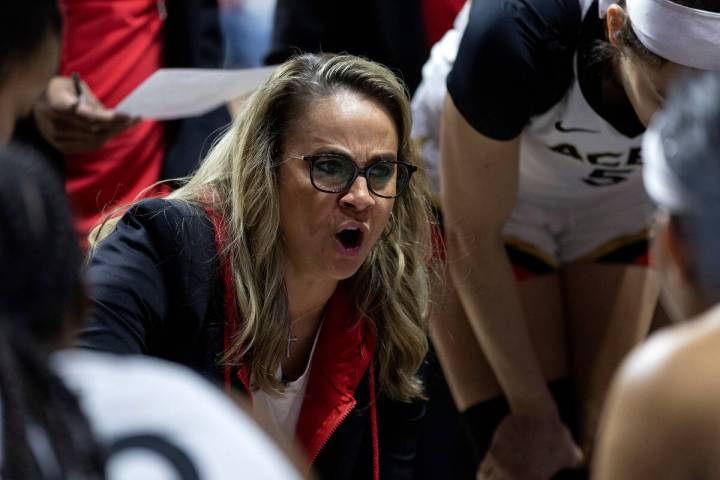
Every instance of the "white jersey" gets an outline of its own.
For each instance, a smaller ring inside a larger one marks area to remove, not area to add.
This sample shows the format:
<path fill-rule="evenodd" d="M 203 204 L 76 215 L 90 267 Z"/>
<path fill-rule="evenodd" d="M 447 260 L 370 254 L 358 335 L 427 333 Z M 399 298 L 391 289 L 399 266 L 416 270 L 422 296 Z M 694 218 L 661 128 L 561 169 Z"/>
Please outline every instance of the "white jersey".
<path fill-rule="evenodd" d="M 641 135 L 629 137 L 619 132 L 593 109 L 583 94 L 578 77 L 577 52 L 573 60 L 575 74 L 564 96 L 548 110 L 531 118 L 520 135 L 519 177 L 517 206 L 506 226 L 505 235 L 535 245 L 555 261 L 567 261 L 577 258 L 602 243 L 622 235 L 638 233 L 647 227 L 650 205 L 642 184 Z M 423 69 L 423 80 L 412 101 L 414 120 L 413 137 L 422 145 L 422 152 L 434 192 L 440 194 L 439 181 L 440 162 L 439 141 L 443 99 L 447 91 L 446 79 L 453 66 L 468 19 L 468 4 L 457 18 L 454 27 L 433 47 L 431 56 Z M 580 239 L 576 234 L 568 245 L 560 245 L 563 233 L 581 224 L 588 225 L 601 224 L 601 230 L 594 230 Z M 593 0 L 579 0 L 583 17 L 598 14 L 589 10 Z M 607 204 L 608 210 L 597 209 L 598 204 Z M 531 223 L 533 232 L 525 227 Z"/>
<path fill-rule="evenodd" d="M 108 466 L 108 478 L 115 480 L 170 479 L 295 479 L 300 478 L 283 454 L 252 420 L 221 392 L 186 368 L 153 358 L 122 356 L 85 351 L 67 351 L 54 354 L 53 365 L 68 387 L 78 395 L 81 405 L 100 441 L 111 450 Z"/>
<path fill-rule="evenodd" d="M 577 72 L 577 54 L 575 54 L 575 77 L 564 98 L 548 111 L 531 119 L 521 136 L 519 191 L 521 195 L 565 206 L 570 202 L 580 202 L 584 205 L 592 205 L 601 200 L 617 194 L 616 190 L 624 191 L 631 190 L 642 191 L 641 158 L 642 135 L 630 138 L 619 132 L 596 112 L 588 103 L 581 90 Z M 583 17 L 587 14 L 594 16 L 595 12 L 588 12 L 592 0 L 581 0 Z"/>
<path fill-rule="evenodd" d="M 624 136 L 594 111 L 583 95 L 577 77 L 577 54 L 575 60 L 576 75 L 565 97 L 544 113 L 531 119 L 521 136 L 519 192 L 524 195 L 562 203 L 584 199 L 590 204 L 607 195 L 608 189 L 641 188 L 641 135 L 631 138 Z M 439 193 L 439 141 L 443 99 L 446 92 L 446 78 L 453 65 L 463 32 L 467 25 L 469 4 L 465 4 L 452 27 L 432 49 L 430 58 L 423 68 L 423 80 L 413 98 L 412 106 L 414 119 L 413 136 L 422 145 L 422 153 L 434 191 Z M 580 0 L 583 15 L 595 13 L 588 12 L 593 0 Z"/>
<path fill-rule="evenodd" d="M 446 91 L 445 83 L 447 76 L 452 68 L 463 32 L 467 24 L 470 5 L 468 1 L 463 7 L 455 19 L 453 27 L 432 47 L 430 58 L 423 67 L 422 74 L 423 80 L 416 91 L 412 101 L 413 122 L 412 137 L 421 144 L 421 155 L 425 163 L 427 177 L 434 193 L 438 193 L 440 189 L 439 166 L 440 155 L 439 146 L 440 125 L 442 113 L 443 101 Z"/>

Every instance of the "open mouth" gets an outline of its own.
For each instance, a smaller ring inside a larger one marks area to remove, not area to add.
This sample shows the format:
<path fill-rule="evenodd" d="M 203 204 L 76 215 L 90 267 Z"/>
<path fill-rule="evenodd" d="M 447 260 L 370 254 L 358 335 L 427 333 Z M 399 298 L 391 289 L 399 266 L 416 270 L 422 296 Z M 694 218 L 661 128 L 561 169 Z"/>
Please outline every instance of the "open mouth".
<path fill-rule="evenodd" d="M 344 229 L 337 233 L 335 236 L 344 249 L 353 250 L 359 249 L 362 244 L 363 236 L 363 232 L 359 229 L 348 228 L 350 229 Z"/>

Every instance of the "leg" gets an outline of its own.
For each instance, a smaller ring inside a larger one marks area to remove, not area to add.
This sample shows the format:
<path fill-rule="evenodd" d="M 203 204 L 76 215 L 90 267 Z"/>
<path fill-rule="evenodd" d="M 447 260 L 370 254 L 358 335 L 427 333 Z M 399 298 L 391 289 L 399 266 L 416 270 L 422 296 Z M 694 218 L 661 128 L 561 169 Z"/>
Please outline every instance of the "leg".
<path fill-rule="evenodd" d="M 632 265 L 588 263 L 573 263 L 563 268 L 562 274 L 568 329 L 572 376 L 576 384 L 578 398 L 580 405 L 580 420 L 583 446 L 587 453 L 591 452 L 598 418 L 609 382 L 625 355 L 646 336 L 657 304 L 658 288 L 654 272 L 645 267 Z"/>
<path fill-rule="evenodd" d="M 447 271 L 444 281 L 433 289 L 436 295 L 430 317 L 430 335 L 457 407 L 461 411 L 484 400 L 501 394 L 501 389 L 483 353 L 463 310 Z"/>
<path fill-rule="evenodd" d="M 455 401 L 461 411 L 481 401 L 501 395 L 502 391 L 481 349 L 450 282 L 446 280 L 444 288 L 435 290 L 440 291 L 431 315 L 430 327 L 431 337 L 439 358 Z M 567 364 L 565 326 L 563 319 L 559 277 L 556 273 L 523 280 L 520 284 L 520 291 L 532 341 L 546 380 L 556 380 L 567 376 Z"/>

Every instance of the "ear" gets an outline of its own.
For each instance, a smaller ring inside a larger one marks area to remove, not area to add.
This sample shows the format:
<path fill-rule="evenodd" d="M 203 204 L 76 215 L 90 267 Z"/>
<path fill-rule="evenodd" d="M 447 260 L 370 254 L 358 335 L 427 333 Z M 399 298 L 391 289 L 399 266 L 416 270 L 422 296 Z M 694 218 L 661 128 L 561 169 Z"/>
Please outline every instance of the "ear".
<path fill-rule="evenodd" d="M 621 37 L 622 29 L 625 24 L 626 16 L 624 9 L 617 4 L 613 4 L 608 9 L 606 18 L 608 39 L 609 41 L 614 47 L 619 48 L 622 46 Z"/>

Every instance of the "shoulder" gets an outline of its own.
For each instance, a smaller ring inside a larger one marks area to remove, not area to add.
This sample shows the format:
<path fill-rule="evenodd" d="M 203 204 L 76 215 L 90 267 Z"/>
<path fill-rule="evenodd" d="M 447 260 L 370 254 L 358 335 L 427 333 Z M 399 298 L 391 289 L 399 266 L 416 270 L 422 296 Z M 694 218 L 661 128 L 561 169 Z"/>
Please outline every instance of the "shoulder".
<path fill-rule="evenodd" d="M 634 425 L 641 426 L 642 435 L 653 435 L 656 442 L 672 444 L 701 440 L 705 433 L 712 431 L 720 431 L 720 409 L 717 405 L 720 398 L 720 377 L 717 373 L 717 352 L 720 348 L 720 310 L 716 309 L 696 320 L 660 331 L 652 336 L 629 356 L 619 371 L 611 391 L 608 412 L 610 422 L 630 428 Z M 715 440 L 720 441 L 720 435 L 713 433 Z"/>
<path fill-rule="evenodd" d="M 102 255 L 111 245 L 146 249 L 146 247 L 159 253 L 169 254 L 196 251 L 199 247 L 214 248 L 214 228 L 206 212 L 199 206 L 181 200 L 152 199 L 139 202 L 133 206 L 120 218 L 112 232 L 98 244 L 93 256 Z"/>
<path fill-rule="evenodd" d="M 717 352 L 720 347 L 720 313 L 714 312 L 713 318 L 707 317 L 657 333 L 628 357 L 614 381 L 605 408 L 596 465 L 599 478 L 677 478 L 698 467 L 718 471 L 719 465 L 713 448 L 720 440 L 720 377 L 717 373 Z"/>
<path fill-rule="evenodd" d="M 671 406 L 675 408 L 698 407 L 708 398 L 708 394 L 715 393 L 715 398 L 720 399 L 720 376 L 715 373 L 717 352 L 720 347 L 720 309 L 716 308 L 697 319 L 681 325 L 665 329 L 655 334 L 631 354 L 623 365 L 618 376 L 618 389 L 622 390 L 624 398 L 635 401 L 643 401 L 653 398 L 654 405 L 660 408 Z"/>
<path fill-rule="evenodd" d="M 292 468 L 280 451 L 248 416 L 219 391 L 191 371 L 177 365 L 144 356 L 120 356 L 83 351 L 65 351 L 55 355 L 52 362 L 62 378 L 79 397 L 83 408 L 102 441 L 107 444 L 149 433 L 169 444 L 188 457 L 198 471 L 200 478 L 233 478 L 238 471 L 255 472 L 250 478 L 297 478 Z"/>
<path fill-rule="evenodd" d="M 162 225 L 175 226 L 190 221 L 201 221 L 207 219 L 207 214 L 200 206 L 184 201 L 178 200 L 162 199 L 158 198 L 141 201 L 132 206 L 121 219 L 129 219 L 133 218 L 142 221 Z"/>
<path fill-rule="evenodd" d="M 472 2 L 468 24 L 460 43 L 456 61 L 448 78 L 448 90 L 454 102 L 469 124 L 485 135 L 498 140 L 507 140 L 518 135 L 529 118 L 546 110 L 560 99 L 567 89 L 573 76 L 572 60 L 581 26 L 581 12 L 578 0 L 487 0 L 480 2 Z"/>

